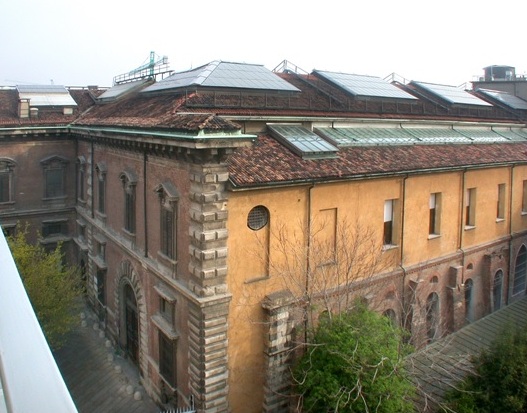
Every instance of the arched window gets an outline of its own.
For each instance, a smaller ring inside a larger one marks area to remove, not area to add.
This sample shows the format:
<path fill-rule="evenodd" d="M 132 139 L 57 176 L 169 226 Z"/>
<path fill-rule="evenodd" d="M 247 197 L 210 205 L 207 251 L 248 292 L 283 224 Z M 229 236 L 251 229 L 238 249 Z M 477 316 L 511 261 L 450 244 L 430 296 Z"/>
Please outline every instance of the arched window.
<path fill-rule="evenodd" d="M 180 197 L 178 192 L 171 182 L 164 182 L 155 188 L 160 200 L 160 251 L 161 255 L 171 260 L 176 261 L 178 256 L 177 251 L 178 211 L 178 202 Z"/>
<path fill-rule="evenodd" d="M 493 286 L 493 311 L 495 311 L 501 308 L 502 291 L 503 277 L 503 272 L 504 271 L 501 270 L 497 271 L 494 277 Z"/>
<path fill-rule="evenodd" d="M 397 325 L 397 318 L 396 314 L 394 310 L 390 308 L 390 309 L 385 310 L 383 313 L 383 315 L 389 319 L 392 323 L 393 325 Z"/>
<path fill-rule="evenodd" d="M 135 174 L 130 172 L 124 172 L 120 174 L 120 179 L 123 185 L 124 193 L 124 220 L 123 224 L 126 231 L 131 234 L 135 234 L 136 230 L 136 188 L 137 178 Z"/>
<path fill-rule="evenodd" d="M 465 281 L 464 288 L 465 310 L 465 317 L 467 321 L 471 322 L 473 318 L 472 301 L 473 287 L 473 283 L 472 279 L 469 279 Z"/>
<path fill-rule="evenodd" d="M 516 260 L 514 273 L 513 290 L 512 294 L 515 295 L 525 291 L 526 281 L 527 259 L 527 248 L 523 244 L 518 253 Z"/>
<path fill-rule="evenodd" d="M 427 334 L 428 342 L 435 340 L 439 335 L 439 297 L 437 293 L 434 292 L 429 295 L 427 299 L 426 312 Z"/>

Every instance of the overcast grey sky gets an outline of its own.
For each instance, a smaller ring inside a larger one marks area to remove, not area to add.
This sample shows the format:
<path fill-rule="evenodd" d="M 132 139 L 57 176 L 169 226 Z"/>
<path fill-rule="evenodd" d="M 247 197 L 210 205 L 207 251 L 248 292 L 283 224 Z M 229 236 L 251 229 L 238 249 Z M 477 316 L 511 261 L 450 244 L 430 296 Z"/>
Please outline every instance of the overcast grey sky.
<path fill-rule="evenodd" d="M 483 73 L 482 68 L 494 64 L 515 66 L 517 74 L 527 73 L 527 55 L 525 51 L 527 0 L 496 2 L 465 0 L 428 1 L 424 0 L 319 1 L 273 0 L 197 0 L 191 1 L 163 0 L 152 1 L 120 0 L 0 0 L 0 85 L 27 84 L 57 84 L 71 86 L 96 85 L 110 87 L 114 76 L 134 69 L 147 61 L 150 51 L 168 56 L 171 69 L 182 71 L 216 60 L 261 64 L 271 70 L 285 59 L 307 71 L 316 69 L 384 77 L 394 73 L 407 79 L 458 86 Z"/>

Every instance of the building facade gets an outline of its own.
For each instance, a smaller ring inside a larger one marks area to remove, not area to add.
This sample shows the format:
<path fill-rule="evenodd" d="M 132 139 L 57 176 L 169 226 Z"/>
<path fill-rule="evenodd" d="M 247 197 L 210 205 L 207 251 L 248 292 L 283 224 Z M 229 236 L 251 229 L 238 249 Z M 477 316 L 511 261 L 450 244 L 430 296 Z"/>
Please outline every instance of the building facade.
<path fill-rule="evenodd" d="M 297 73 L 286 69 L 274 73 L 256 65 L 215 62 L 162 80 L 146 79 L 119 84 L 109 89 L 22 88 L 0 90 L 0 223 L 8 234 L 29 222 L 31 239 L 52 247 L 61 241 L 68 260 L 81 266 L 88 300 L 97 313 L 108 337 L 138 368 L 147 392 L 162 405 L 195 406 L 199 412 L 289 411 L 291 388 L 288 369 L 303 339 L 302 330 L 316 321 L 317 314 L 307 314 L 301 309 L 318 308 L 315 313 L 345 311 L 359 297 L 409 330 L 417 348 L 449 333 L 525 295 L 527 263 L 527 106 L 496 104 L 484 93 L 416 82 L 397 84 L 370 77 L 327 72 Z"/>

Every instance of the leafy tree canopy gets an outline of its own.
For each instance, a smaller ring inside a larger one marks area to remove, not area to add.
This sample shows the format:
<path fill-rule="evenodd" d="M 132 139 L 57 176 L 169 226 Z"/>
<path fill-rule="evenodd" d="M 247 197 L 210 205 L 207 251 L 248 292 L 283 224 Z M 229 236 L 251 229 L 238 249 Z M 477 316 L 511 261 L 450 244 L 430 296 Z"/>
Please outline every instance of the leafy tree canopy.
<path fill-rule="evenodd" d="M 403 341 L 403 333 L 386 317 L 369 310 L 363 304 L 358 304 L 351 312 L 321 320 L 315 332 L 313 342 L 308 345 L 307 351 L 299 361 L 293 373 L 295 380 L 302 395 L 303 412 L 373 412 L 384 413 L 413 412 L 413 404 L 411 400 L 414 393 L 414 387 L 407 378 L 404 365 L 404 358 L 411 350 Z"/>
<path fill-rule="evenodd" d="M 527 331 L 507 327 L 489 349 L 482 352 L 474 359 L 475 374 L 469 376 L 454 390 L 447 394 L 445 398 L 448 411 L 452 410 L 459 413 L 522 413 L 527 411 Z"/>
<path fill-rule="evenodd" d="M 32 245 L 27 242 L 27 228 L 17 232 L 16 236 L 7 238 L 15 262 L 28 295 L 43 331 L 51 348 L 57 349 L 62 345 L 65 334 L 72 329 L 76 320 L 77 299 L 80 294 L 79 278 L 76 268 L 63 265 L 60 244 L 53 252 L 47 252 L 42 245 Z"/>

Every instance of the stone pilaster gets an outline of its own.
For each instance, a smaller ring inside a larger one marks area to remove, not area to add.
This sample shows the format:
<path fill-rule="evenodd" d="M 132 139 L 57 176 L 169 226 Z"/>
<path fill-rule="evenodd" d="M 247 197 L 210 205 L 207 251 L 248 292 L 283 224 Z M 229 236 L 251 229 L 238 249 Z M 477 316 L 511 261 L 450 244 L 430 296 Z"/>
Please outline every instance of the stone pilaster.
<path fill-rule="evenodd" d="M 289 399 L 291 388 L 291 378 L 289 373 L 292 354 L 292 331 L 294 326 L 293 311 L 294 298 L 290 292 L 286 291 L 282 291 L 268 295 L 262 304 L 266 314 L 268 329 L 265 338 L 266 377 L 264 391 L 263 412 L 270 413 L 285 413 L 289 412 Z"/>
<path fill-rule="evenodd" d="M 227 324 L 230 296 L 227 291 L 226 279 L 227 273 L 227 202 L 225 187 L 228 178 L 228 173 L 225 163 L 211 165 L 191 165 L 190 210 L 190 240 L 189 287 L 198 298 L 197 302 L 189 304 L 189 362 L 190 386 L 195 397 L 196 407 L 199 412 L 212 412 L 219 413 L 228 411 L 228 403 Z"/>

